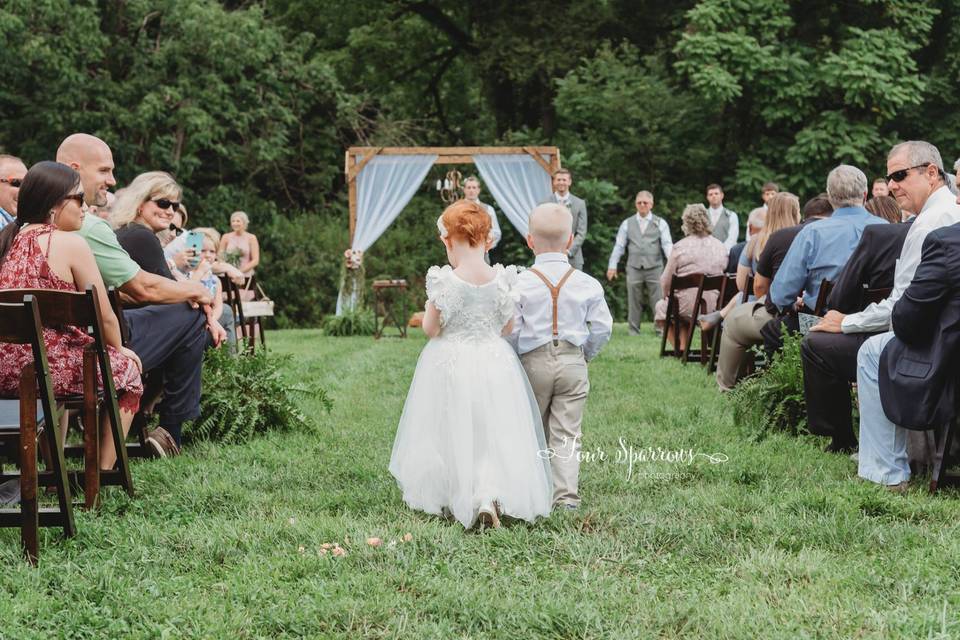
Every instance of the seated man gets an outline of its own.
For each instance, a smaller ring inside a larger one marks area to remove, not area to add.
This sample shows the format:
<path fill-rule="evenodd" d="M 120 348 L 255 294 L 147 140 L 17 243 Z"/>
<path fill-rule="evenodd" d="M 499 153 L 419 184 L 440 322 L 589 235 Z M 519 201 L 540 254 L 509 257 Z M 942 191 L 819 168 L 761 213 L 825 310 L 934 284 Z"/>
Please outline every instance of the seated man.
<path fill-rule="evenodd" d="M 872 336 L 888 330 L 891 310 L 910 284 L 919 263 L 924 239 L 934 229 L 960 222 L 960 210 L 944 181 L 941 157 L 936 147 L 920 140 L 898 144 L 889 151 L 887 164 L 891 177 L 891 190 L 901 206 L 922 213 L 910 224 L 876 225 L 865 229 L 861 243 L 831 296 L 833 307 L 804 340 L 801 347 L 804 371 L 804 388 L 809 428 L 812 433 L 833 437 L 826 451 L 847 453 L 857 447 L 852 425 L 850 386 L 856 379 L 856 356 L 862 345 Z M 894 268 L 893 288 L 888 298 L 854 313 L 843 313 L 859 301 L 859 283 L 863 280 L 878 288 L 891 285 L 846 273 L 855 270 L 873 271 L 881 275 Z M 850 280 L 856 280 L 856 285 L 848 286 Z"/>
<path fill-rule="evenodd" d="M 889 224 L 884 220 L 872 215 L 863 207 L 867 193 L 867 180 L 862 171 L 852 165 L 839 165 L 830 172 L 827 179 L 827 193 L 834 211 L 830 218 L 807 226 L 796 237 L 770 287 L 769 299 L 778 310 L 793 321 L 787 325 L 789 330 L 797 331 L 796 316 L 792 312 L 797 302 L 798 292 L 802 297 L 804 312 L 813 313 L 819 293 L 821 281 L 835 279 L 858 243 L 865 227 L 874 224 Z M 782 316 L 765 326 L 762 332 L 768 353 L 772 355 L 782 347 L 781 329 L 783 322 Z"/>
<path fill-rule="evenodd" d="M 959 224 L 929 232 L 922 247 L 922 258 L 909 285 L 894 306 L 891 315 L 893 331 L 874 336 L 866 341 L 858 354 L 857 378 L 860 413 L 860 446 L 858 475 L 898 492 L 906 491 L 910 471 L 907 457 L 905 428 L 926 430 L 951 421 L 956 414 L 957 360 L 960 355 L 960 231 Z"/>
<path fill-rule="evenodd" d="M 144 372 L 162 371 L 164 398 L 159 408 L 160 425 L 153 443 L 161 455 L 177 451 L 182 422 L 199 417 L 199 407 L 203 353 L 207 340 L 206 327 L 222 333 L 220 326 L 209 322 L 204 310 L 196 305 L 209 306 L 212 297 L 202 284 L 195 282 L 179 282 L 143 271 L 121 247 L 107 221 L 93 215 L 85 217 L 78 232 L 90 246 L 106 286 L 114 286 L 136 303 L 153 303 L 146 307 L 124 311 L 124 318 L 129 330 L 128 346 L 140 357 Z M 86 134 L 73 134 L 64 140 L 57 152 L 57 161 L 71 166 L 80 174 L 86 202 L 93 205 L 105 205 L 108 187 L 114 186 L 112 151 L 102 140 Z"/>

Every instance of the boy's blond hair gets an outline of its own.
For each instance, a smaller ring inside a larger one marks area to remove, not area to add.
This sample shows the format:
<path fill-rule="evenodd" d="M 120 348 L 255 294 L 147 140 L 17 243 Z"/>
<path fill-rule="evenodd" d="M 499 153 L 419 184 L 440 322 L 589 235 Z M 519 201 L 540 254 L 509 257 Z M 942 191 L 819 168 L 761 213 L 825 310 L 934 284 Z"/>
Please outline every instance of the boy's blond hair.
<path fill-rule="evenodd" d="M 560 204 L 554 203 L 539 204 L 531 213 L 528 233 L 532 237 L 537 249 L 541 251 L 552 250 L 559 252 L 566 252 L 567 243 L 572 233 L 572 215 L 568 208 Z"/>

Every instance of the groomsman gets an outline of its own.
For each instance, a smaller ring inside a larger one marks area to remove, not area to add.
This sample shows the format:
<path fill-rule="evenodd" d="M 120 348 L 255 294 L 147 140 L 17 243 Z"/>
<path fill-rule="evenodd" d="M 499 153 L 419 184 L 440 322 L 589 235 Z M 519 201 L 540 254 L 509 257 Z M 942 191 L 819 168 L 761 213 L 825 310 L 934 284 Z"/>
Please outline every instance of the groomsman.
<path fill-rule="evenodd" d="M 720 184 L 709 184 L 706 189 L 706 195 L 708 202 L 708 212 L 713 229 L 712 235 L 723 243 L 728 251 L 737 243 L 739 230 L 737 214 L 723 206 L 724 193 Z"/>
<path fill-rule="evenodd" d="M 481 201 L 479 197 L 481 189 L 479 178 L 470 175 L 463 183 L 464 199 L 475 202 L 487 211 L 491 220 L 491 227 L 490 236 L 492 239 L 492 243 L 484 257 L 485 261 L 489 264 L 489 250 L 492 250 L 500 241 L 502 234 L 498 221 L 494 207 Z"/>
<path fill-rule="evenodd" d="M 554 172 L 552 182 L 554 191 L 551 197 L 539 204 L 557 203 L 566 206 L 571 212 L 573 219 L 574 240 L 568 251 L 568 255 L 571 265 L 579 270 L 583 268 L 582 246 L 587 232 L 587 208 L 584 200 L 572 194 L 569 190 L 572 184 L 572 173 L 567 169 L 561 168 Z"/>
<path fill-rule="evenodd" d="M 628 303 L 628 322 L 630 335 L 639 335 L 645 292 L 650 311 L 662 296 L 660 280 L 665 261 L 669 256 L 672 249 L 672 241 L 668 223 L 651 212 L 655 200 L 649 191 L 639 191 L 635 200 L 636 213 L 623 221 L 618 230 L 614 246 L 608 261 L 607 280 L 616 280 L 618 264 L 624 252 L 628 254 L 626 268 Z"/>

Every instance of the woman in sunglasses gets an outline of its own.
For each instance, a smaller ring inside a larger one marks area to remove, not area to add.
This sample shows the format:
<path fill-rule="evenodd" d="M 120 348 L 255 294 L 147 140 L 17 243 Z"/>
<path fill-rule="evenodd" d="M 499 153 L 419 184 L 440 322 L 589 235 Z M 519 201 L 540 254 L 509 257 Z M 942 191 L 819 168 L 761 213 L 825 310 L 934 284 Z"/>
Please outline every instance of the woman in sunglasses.
<path fill-rule="evenodd" d="M 116 230 L 117 239 L 133 260 L 145 271 L 173 279 L 156 233 L 170 228 L 176 212 L 180 209 L 181 188 L 169 173 L 156 171 L 140 174 L 125 188 L 117 192 L 117 198 L 110 215 L 110 222 Z"/>
<path fill-rule="evenodd" d="M 84 291 L 88 285 L 95 285 L 103 318 L 104 332 L 116 386 L 123 433 L 128 431 L 143 392 L 140 360 L 134 352 L 121 345 L 120 326 L 107 297 L 107 292 L 90 248 L 84 239 L 73 232 L 80 229 L 84 214 L 79 174 L 65 164 L 46 161 L 35 164 L 23 180 L 19 195 L 17 220 L 0 231 L 0 289 L 31 288 L 71 291 Z M 57 396 L 82 394 L 83 350 L 94 340 L 78 327 L 65 326 L 57 329 L 44 329 L 44 338 L 54 391 Z M 15 395 L 21 370 L 34 359 L 28 346 L 0 344 L 0 395 Z M 104 422 L 101 432 L 100 467 L 109 470 L 114 466 L 116 455 L 109 426 Z"/>

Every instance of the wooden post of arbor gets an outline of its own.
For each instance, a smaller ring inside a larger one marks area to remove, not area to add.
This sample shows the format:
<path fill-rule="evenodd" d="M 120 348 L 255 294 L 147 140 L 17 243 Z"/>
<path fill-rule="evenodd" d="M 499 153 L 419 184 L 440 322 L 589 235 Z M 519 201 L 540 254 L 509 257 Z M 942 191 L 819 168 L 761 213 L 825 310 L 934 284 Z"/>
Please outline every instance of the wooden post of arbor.
<path fill-rule="evenodd" d="M 345 153 L 345 175 L 348 186 L 350 243 L 352 247 L 356 229 L 357 201 L 356 178 L 369 161 L 378 155 L 438 155 L 434 165 L 474 164 L 474 155 L 513 155 L 528 154 L 536 160 L 550 176 L 561 167 L 559 148 L 553 146 L 524 146 L 520 147 L 350 147 Z M 549 162 L 543 159 L 543 154 L 550 157 Z"/>

